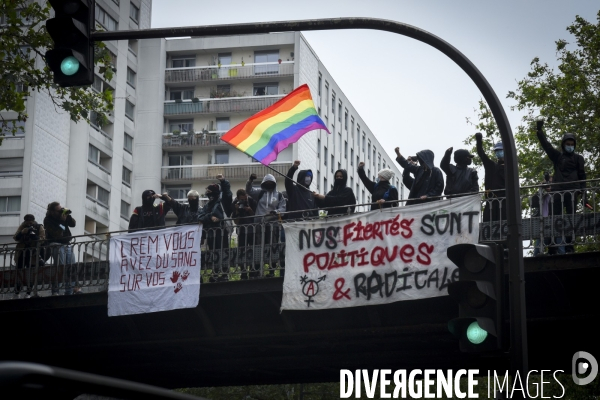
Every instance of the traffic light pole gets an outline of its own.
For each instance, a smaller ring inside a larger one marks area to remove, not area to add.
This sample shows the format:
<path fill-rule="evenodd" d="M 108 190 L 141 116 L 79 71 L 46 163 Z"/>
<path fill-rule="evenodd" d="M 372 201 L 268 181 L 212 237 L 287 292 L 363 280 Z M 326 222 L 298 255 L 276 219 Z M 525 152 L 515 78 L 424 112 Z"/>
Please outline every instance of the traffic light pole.
<path fill-rule="evenodd" d="M 510 327 L 510 341 L 511 373 L 519 372 L 522 378 L 527 375 L 528 369 L 524 274 L 521 214 L 516 148 L 511 128 L 503 108 L 496 94 L 486 79 L 470 60 L 454 47 L 442 39 L 428 32 L 413 26 L 389 20 L 366 18 L 335 18 L 327 19 L 252 23 L 140 30 L 95 32 L 91 33 L 91 40 L 98 41 L 182 37 L 195 36 L 202 37 L 279 32 L 354 29 L 366 29 L 386 31 L 413 38 L 436 48 L 455 62 L 471 78 L 483 95 L 494 117 L 500 132 L 504 147 L 507 202 L 509 271 Z"/>

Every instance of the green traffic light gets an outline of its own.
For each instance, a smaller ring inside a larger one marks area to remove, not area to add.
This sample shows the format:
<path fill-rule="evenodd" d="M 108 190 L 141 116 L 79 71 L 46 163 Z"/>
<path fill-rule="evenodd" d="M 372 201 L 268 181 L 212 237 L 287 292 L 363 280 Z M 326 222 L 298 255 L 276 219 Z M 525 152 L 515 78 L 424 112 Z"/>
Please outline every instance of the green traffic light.
<path fill-rule="evenodd" d="M 64 59 L 61 63 L 61 72 L 65 75 L 69 76 L 73 75 L 78 72 L 80 65 L 79 61 L 74 57 L 73 56 L 69 56 Z"/>
<path fill-rule="evenodd" d="M 466 334 L 469 341 L 474 344 L 480 344 L 487 338 L 488 332 L 482 329 L 476 321 L 474 321 L 468 326 Z"/>

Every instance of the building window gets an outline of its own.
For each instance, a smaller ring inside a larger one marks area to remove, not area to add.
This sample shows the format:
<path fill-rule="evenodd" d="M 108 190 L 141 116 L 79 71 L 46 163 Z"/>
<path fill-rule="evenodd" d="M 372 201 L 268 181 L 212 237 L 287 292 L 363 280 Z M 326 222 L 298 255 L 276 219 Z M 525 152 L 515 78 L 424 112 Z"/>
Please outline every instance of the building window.
<path fill-rule="evenodd" d="M 125 133 L 124 136 L 124 150 L 125 150 L 130 153 L 132 153 L 133 149 L 133 136 L 132 138 L 129 134 Z"/>
<path fill-rule="evenodd" d="M 184 68 L 195 67 L 196 61 L 195 55 L 187 55 L 185 56 L 181 55 L 183 56 L 178 56 L 172 57 L 171 62 L 172 68 Z"/>
<path fill-rule="evenodd" d="M 273 95 L 277 95 L 278 93 L 278 83 L 263 83 L 261 84 L 254 84 L 253 91 L 253 95 L 256 96 Z"/>
<path fill-rule="evenodd" d="M 321 96 L 322 90 L 322 75 L 323 74 L 319 73 L 318 82 L 318 95 Z"/>
<path fill-rule="evenodd" d="M 23 136 L 25 133 L 25 122 L 16 120 L 6 120 L 0 124 L 0 136 L 4 136 L 5 139 L 9 138 L 13 136 L 12 131 L 14 125 L 17 129 L 15 136 Z"/>
<path fill-rule="evenodd" d="M 381 170 L 381 155 L 382 154 L 378 153 L 377 165 L 377 169 L 378 171 Z"/>
<path fill-rule="evenodd" d="M 187 197 L 187 193 L 191 190 L 191 186 L 189 185 L 185 185 L 181 186 L 166 186 L 165 190 L 169 195 L 171 198 L 176 199 L 186 199 Z"/>
<path fill-rule="evenodd" d="M 354 153 L 354 149 L 351 149 L 350 161 L 350 165 L 353 166 Z"/>
<path fill-rule="evenodd" d="M 21 210 L 21 196 L 0 196 L 0 214 L 7 213 L 19 213 Z"/>
<path fill-rule="evenodd" d="M 328 154 L 328 150 L 326 146 L 324 146 L 324 166 L 327 166 Z"/>
<path fill-rule="evenodd" d="M 99 149 L 92 145 L 89 145 L 88 156 L 88 161 L 97 166 L 105 172 L 110 174 L 111 160 L 109 156 L 101 152 Z"/>
<path fill-rule="evenodd" d="M 121 217 L 122 217 L 128 220 L 130 215 L 130 204 L 122 200 L 121 201 L 121 212 L 120 210 Z"/>
<path fill-rule="evenodd" d="M 122 172 L 122 183 L 127 184 L 125 185 L 130 186 L 131 184 L 131 179 L 132 171 L 125 167 L 123 167 Z"/>
<path fill-rule="evenodd" d="M 279 50 L 270 50 L 266 51 L 255 51 L 254 56 L 254 64 L 273 63 L 266 65 L 254 65 L 254 74 L 257 75 L 279 74 L 279 66 L 278 62 L 279 58 Z"/>
<path fill-rule="evenodd" d="M 216 127 L 217 131 L 228 131 L 230 128 L 230 118 L 228 117 L 224 117 L 220 118 L 216 118 Z"/>
<path fill-rule="evenodd" d="M 348 142 L 346 141 L 344 141 L 344 158 L 347 159 L 348 155 Z"/>
<path fill-rule="evenodd" d="M 127 70 L 127 82 L 131 87 L 135 88 L 136 86 L 136 74 L 132 69 L 128 67 Z"/>
<path fill-rule="evenodd" d="M 92 145 L 89 145 L 88 158 L 88 160 L 95 164 L 99 164 L 100 160 L 100 153 L 99 149 L 98 149 Z"/>
<path fill-rule="evenodd" d="M 225 164 L 229 163 L 229 150 L 215 150 L 215 164 Z"/>
<path fill-rule="evenodd" d="M 328 112 L 327 107 L 329 95 L 329 85 L 327 81 L 325 81 L 325 97 L 324 95 L 325 101 L 324 103 L 325 107 L 325 117 L 327 120 L 328 116 Z"/>
<path fill-rule="evenodd" d="M 350 135 L 352 135 L 352 133 L 354 130 L 354 117 L 351 117 L 351 124 Z M 358 146 L 359 144 L 357 141 L 356 145 Z M 358 137 L 357 135 L 357 139 L 358 141 Z"/>
<path fill-rule="evenodd" d="M 353 177 L 350 177 L 350 186 L 348 187 L 352 188 L 354 185 L 354 181 Z"/>
<path fill-rule="evenodd" d="M 364 132 L 363 131 L 362 140 L 362 150 L 364 153 L 365 149 L 365 143 L 366 137 Z"/>
<path fill-rule="evenodd" d="M 135 107 L 132 103 L 127 100 L 126 101 L 125 114 L 130 120 L 134 121 L 134 117 Z"/>
<path fill-rule="evenodd" d="M 324 183 L 324 192 L 327 193 L 327 189 L 328 187 L 327 182 L 327 178 L 325 178 L 323 179 Z"/>
<path fill-rule="evenodd" d="M 138 41 L 136 40 L 130 39 L 132 40 L 128 40 L 128 49 L 131 53 L 137 57 L 138 49 Z"/>
<path fill-rule="evenodd" d="M 348 111 L 349 110 L 345 109 L 344 118 L 344 126 L 345 130 L 348 130 Z M 351 130 L 351 134 L 352 136 L 352 132 Z"/>
<path fill-rule="evenodd" d="M 136 23 L 139 23 L 139 17 L 140 9 L 132 3 L 130 3 L 130 11 L 129 15 L 132 20 Z"/>
<path fill-rule="evenodd" d="M 342 120 L 342 105 L 341 100 L 338 105 L 338 120 L 341 124 Z"/>
<path fill-rule="evenodd" d="M 218 64 L 226 65 L 230 65 L 232 62 L 232 53 L 230 52 L 226 53 L 218 53 Z"/>
<path fill-rule="evenodd" d="M 108 207 L 109 203 L 109 194 L 110 192 L 103 188 L 99 186 L 97 188 L 97 200 L 104 205 Z"/>
<path fill-rule="evenodd" d="M 191 88 L 183 88 L 171 89 L 170 92 L 170 100 L 177 100 L 192 99 L 194 96 L 194 89 L 193 87 Z"/>
<path fill-rule="evenodd" d="M 335 106 L 336 96 L 335 91 L 332 90 L 332 97 L 331 108 L 331 112 L 334 116 L 335 114 Z"/>
<path fill-rule="evenodd" d="M 113 18 L 103 9 L 96 3 L 95 13 L 95 17 L 96 21 L 100 23 L 106 30 L 111 31 L 118 30 L 118 22 Z"/>
<path fill-rule="evenodd" d="M 320 189 L 320 171 L 317 171 L 317 191 L 321 190 Z"/>
<path fill-rule="evenodd" d="M 376 148 L 377 147 L 373 146 L 373 150 L 372 154 L 373 158 L 373 163 L 375 166 L 376 157 L 375 159 L 376 153 Z"/>
<path fill-rule="evenodd" d="M 335 158 L 334 155 L 331 155 L 331 166 L 330 164 L 331 169 L 331 173 L 334 173 Z"/>
<path fill-rule="evenodd" d="M 321 141 L 322 140 L 318 139 L 317 148 L 317 158 L 321 159 L 320 158 L 321 154 L 321 149 L 320 151 L 321 145 Z"/>
<path fill-rule="evenodd" d="M 367 152 L 367 159 L 370 160 L 371 148 L 371 144 L 370 140 L 369 140 L 367 148 L 368 149 Z"/>
<path fill-rule="evenodd" d="M 175 131 L 191 133 L 195 132 L 194 131 L 194 124 L 193 120 L 180 120 L 178 121 L 170 121 L 169 126 L 169 133 L 173 133 Z"/>

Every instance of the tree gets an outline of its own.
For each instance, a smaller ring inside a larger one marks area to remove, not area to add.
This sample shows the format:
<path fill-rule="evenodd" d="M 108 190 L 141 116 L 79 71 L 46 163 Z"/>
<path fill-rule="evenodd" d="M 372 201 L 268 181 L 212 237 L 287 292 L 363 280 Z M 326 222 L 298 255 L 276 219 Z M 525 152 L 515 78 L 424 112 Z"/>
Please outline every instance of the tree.
<path fill-rule="evenodd" d="M 45 62 L 44 53 L 53 46 L 53 41 L 46 31 L 45 22 L 50 16 L 50 3 L 27 0 L 9 0 L 0 2 L 0 38 L 0 57 L 3 61 L 0 82 L 0 110 L 9 110 L 17 113 L 16 119 L 7 120 L 0 113 L 0 145 L 6 134 L 16 134 L 28 117 L 26 110 L 26 101 L 31 92 L 44 92 L 49 95 L 57 109 L 61 109 L 69 113 L 71 120 L 76 122 L 83 120 L 90 122 L 90 111 L 95 111 L 98 120 L 94 121 L 100 125 L 106 122 L 106 115 L 113 107 L 112 90 L 98 93 L 87 87 L 78 87 L 62 88 L 53 84 L 53 74 Z M 110 52 L 103 43 L 95 42 L 95 63 L 104 79 L 110 81 L 114 74 Z"/>
<path fill-rule="evenodd" d="M 519 81 L 517 90 L 509 92 L 507 97 L 514 99 L 517 103 L 512 109 L 527 112 L 515 136 L 518 151 L 520 176 L 524 185 L 540 183 L 544 171 L 552 170 L 552 166 L 540 145 L 535 132 L 536 120 L 540 117 L 546 121 L 544 126 L 548 139 L 558 147 L 564 133 L 575 133 L 577 140 L 576 152 L 582 153 L 586 161 L 586 170 L 588 178 L 597 178 L 600 158 L 600 72 L 600 10 L 597 16 L 598 23 L 594 25 L 579 16 L 566 30 L 575 37 L 575 46 L 564 40 L 556 41 L 558 67 L 556 71 L 540 61 L 538 56 L 531 61 L 531 70 L 523 80 Z"/>

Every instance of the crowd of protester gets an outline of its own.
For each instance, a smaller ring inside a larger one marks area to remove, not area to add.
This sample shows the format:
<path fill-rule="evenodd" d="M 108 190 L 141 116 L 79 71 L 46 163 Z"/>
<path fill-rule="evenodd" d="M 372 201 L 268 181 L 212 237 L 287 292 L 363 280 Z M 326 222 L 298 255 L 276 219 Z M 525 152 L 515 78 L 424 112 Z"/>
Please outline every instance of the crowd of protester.
<path fill-rule="evenodd" d="M 245 188 L 237 191 L 234 198 L 228 181 L 221 175 L 217 176 L 217 181 L 207 187 L 204 194 L 208 201 L 201 207 L 199 193 L 192 189 L 187 195 L 187 204 L 180 203 L 165 193 L 161 195 L 146 189 L 142 195 L 142 205 L 134 208 L 129 223 L 129 232 L 144 229 L 159 229 L 165 226 L 165 216 L 171 209 L 177 217 L 177 224 L 202 223 L 203 229 L 202 242 L 210 251 L 230 248 L 230 237 L 234 230 L 237 234 L 237 247 L 242 250 L 259 243 L 270 245 L 285 242 L 285 235 L 280 222 L 314 218 L 321 215 L 334 216 L 354 213 L 357 202 L 353 189 L 347 186 L 348 174 L 344 169 L 336 170 L 332 189 L 324 194 L 312 191 L 313 175 L 311 169 L 299 169 L 301 161 L 296 160 L 285 177 L 285 191 L 279 191 L 274 175 L 266 174 L 258 186 L 253 183 L 259 178 L 254 174 L 250 175 Z M 454 150 L 453 165 L 450 161 L 454 147 L 446 150 L 438 168 L 434 164 L 434 152 L 426 149 L 406 158 L 396 147 L 396 162 L 403 168 L 402 182 L 410 191 L 405 205 L 418 204 L 467 195 L 479 192 L 478 172 L 470 166 L 475 156 L 465 149 Z M 544 175 L 544 194 L 532 196 L 532 216 L 554 216 L 574 213 L 574 206 L 585 193 L 585 161 L 582 155 L 576 153 L 576 138 L 572 133 L 565 134 L 558 149 L 549 143 L 543 131 L 543 122 L 537 122 L 537 135 L 541 146 L 553 165 L 554 173 Z M 27 214 L 13 238 L 18 244 L 14 258 L 18 270 L 37 264 L 43 265 L 51 256 L 56 265 L 68 265 L 76 263 L 71 245 L 72 235 L 70 231 L 77 224 L 70 211 L 54 201 L 48 205 L 43 224 L 38 223 L 33 215 Z M 487 224 L 506 220 L 504 153 L 502 141 L 493 145 L 494 156 L 490 157 L 483 148 L 482 134 L 478 132 L 475 136 L 477 153 L 484 168 L 485 197 L 482 221 Z M 374 210 L 399 206 L 399 193 L 393 182 L 395 172 L 386 168 L 380 170 L 373 182 L 364 171 L 365 163 L 359 162 L 356 172 L 373 199 L 369 209 Z M 548 237 L 543 238 L 543 245 L 549 247 L 548 254 L 563 254 L 574 251 L 571 236 Z M 259 276 L 260 264 L 241 265 L 241 279 L 250 279 Z M 228 280 L 228 269 L 222 266 L 219 271 L 213 271 L 211 282 Z M 64 294 L 75 294 L 81 292 L 76 283 L 65 279 Z M 535 245 L 534 256 L 543 254 L 542 240 L 538 239 Z M 56 282 L 51 289 L 53 294 L 58 294 L 59 286 Z M 17 295 L 23 285 L 17 281 L 15 288 Z M 226 225 L 225 220 L 235 222 L 235 228 Z M 282 277 L 285 266 L 282 262 L 279 266 Z M 35 246 L 36 242 L 43 242 L 45 246 Z"/>

